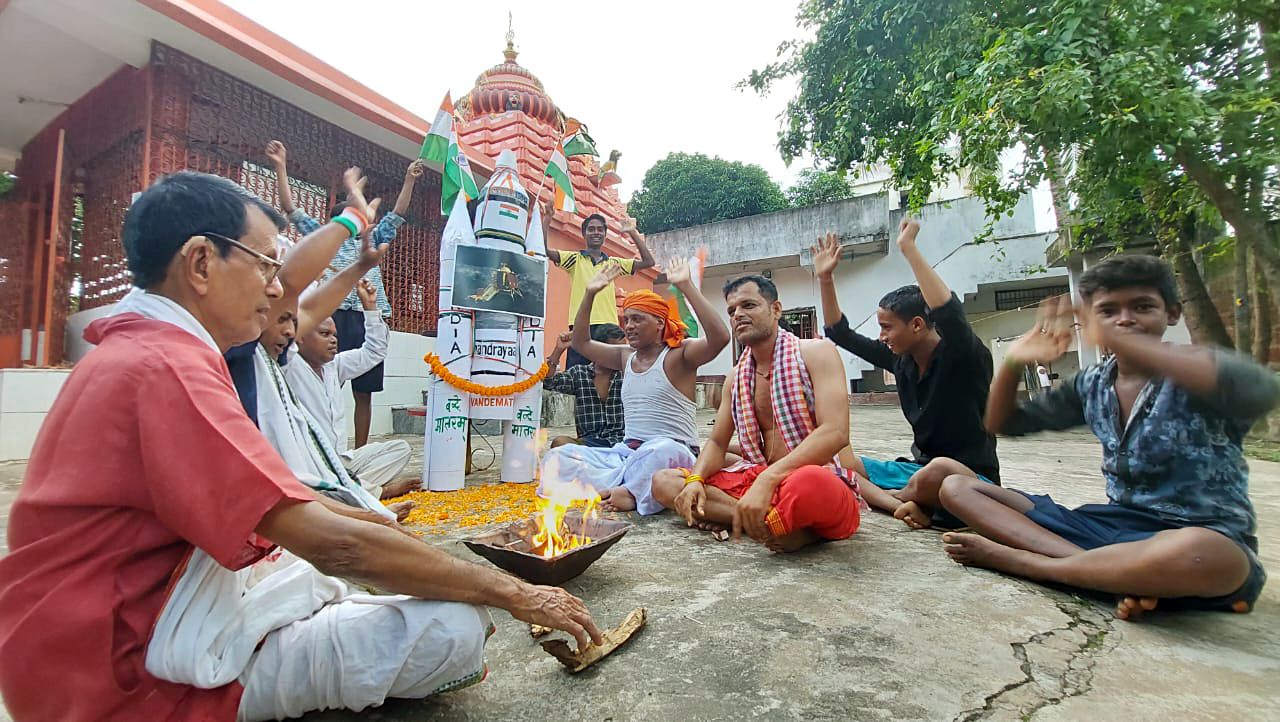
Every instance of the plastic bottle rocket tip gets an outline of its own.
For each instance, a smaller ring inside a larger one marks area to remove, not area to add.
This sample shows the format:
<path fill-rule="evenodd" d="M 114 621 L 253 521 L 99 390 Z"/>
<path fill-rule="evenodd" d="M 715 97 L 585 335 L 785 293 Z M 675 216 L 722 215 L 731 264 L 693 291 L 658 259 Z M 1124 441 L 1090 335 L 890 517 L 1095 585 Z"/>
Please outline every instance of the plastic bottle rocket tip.
<path fill-rule="evenodd" d="M 514 151 L 510 149 L 503 149 L 500 153 L 495 163 L 495 168 L 516 168 L 517 162 L 517 157 Z"/>

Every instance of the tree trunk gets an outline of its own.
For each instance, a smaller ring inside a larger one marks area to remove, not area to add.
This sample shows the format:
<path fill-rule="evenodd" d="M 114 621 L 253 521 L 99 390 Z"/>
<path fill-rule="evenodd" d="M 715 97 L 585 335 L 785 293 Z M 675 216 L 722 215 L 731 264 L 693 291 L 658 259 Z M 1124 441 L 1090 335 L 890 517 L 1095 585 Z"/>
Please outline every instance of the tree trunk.
<path fill-rule="evenodd" d="M 1269 284 L 1261 268 L 1264 263 L 1254 254 L 1252 268 L 1253 320 L 1254 333 L 1252 355 L 1261 364 L 1268 364 L 1273 337 L 1275 318 L 1272 313 L 1272 304 Z"/>
<path fill-rule="evenodd" d="M 1234 242 L 1234 270 L 1233 319 L 1235 327 L 1235 348 L 1242 353 L 1252 353 L 1253 341 L 1252 324 L 1253 318 L 1249 286 L 1249 247 L 1237 238 Z"/>
<path fill-rule="evenodd" d="M 1181 223 L 1177 229 L 1167 229 L 1165 234 L 1169 241 L 1164 248 L 1165 255 L 1174 267 L 1185 320 L 1193 342 L 1197 344 L 1232 348 L 1233 344 L 1221 316 L 1212 301 L 1202 277 L 1192 257 L 1191 248 L 1195 232 L 1194 213 L 1190 218 Z"/>
<path fill-rule="evenodd" d="M 1245 199 L 1228 185 L 1219 171 L 1190 151 L 1180 149 L 1175 152 L 1175 158 L 1223 217 L 1235 229 L 1237 241 L 1247 245 L 1259 263 L 1270 287 L 1280 289 L 1280 249 L 1273 242 L 1267 226 L 1267 219 L 1261 215 L 1261 209 L 1252 212 L 1246 206 Z M 1272 315 L 1280 315 L 1280 309 L 1274 305 L 1280 301 L 1280 292 L 1272 297 Z"/>

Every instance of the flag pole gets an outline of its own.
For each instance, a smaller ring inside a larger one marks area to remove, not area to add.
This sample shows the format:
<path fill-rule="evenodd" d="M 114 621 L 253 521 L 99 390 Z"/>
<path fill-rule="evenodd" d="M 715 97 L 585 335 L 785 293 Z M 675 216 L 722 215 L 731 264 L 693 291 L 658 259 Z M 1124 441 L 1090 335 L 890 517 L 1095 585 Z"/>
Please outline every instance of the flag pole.
<path fill-rule="evenodd" d="M 534 203 L 540 203 L 540 195 L 541 191 L 545 186 L 545 182 L 548 175 L 546 171 L 549 167 L 551 161 L 551 157 L 554 156 L 556 146 L 552 147 L 551 154 L 548 159 L 548 166 L 544 167 L 544 171 L 538 189 L 533 196 Z M 529 213 L 530 225 L 532 222 L 532 212 Z M 557 146 L 563 142 L 563 134 L 562 138 L 557 142 Z M 526 238 L 528 231 L 528 226 L 526 229 Z M 569 161 L 566 155 L 566 163 Z M 553 214 L 554 212 L 554 203 L 553 205 Z"/>

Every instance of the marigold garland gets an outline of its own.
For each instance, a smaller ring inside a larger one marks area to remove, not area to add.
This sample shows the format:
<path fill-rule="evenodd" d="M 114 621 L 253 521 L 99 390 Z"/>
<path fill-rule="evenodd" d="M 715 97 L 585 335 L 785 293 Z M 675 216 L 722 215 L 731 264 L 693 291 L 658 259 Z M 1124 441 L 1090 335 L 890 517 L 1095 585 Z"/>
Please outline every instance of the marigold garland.
<path fill-rule="evenodd" d="M 524 380 L 513 384 L 490 386 L 479 384 L 457 376 L 448 370 L 438 356 L 432 352 L 424 356 L 424 361 L 429 364 L 433 372 L 451 386 L 457 389 L 478 395 L 495 397 L 512 395 L 526 391 L 542 381 L 549 372 L 549 366 L 544 362 L 535 374 Z"/>

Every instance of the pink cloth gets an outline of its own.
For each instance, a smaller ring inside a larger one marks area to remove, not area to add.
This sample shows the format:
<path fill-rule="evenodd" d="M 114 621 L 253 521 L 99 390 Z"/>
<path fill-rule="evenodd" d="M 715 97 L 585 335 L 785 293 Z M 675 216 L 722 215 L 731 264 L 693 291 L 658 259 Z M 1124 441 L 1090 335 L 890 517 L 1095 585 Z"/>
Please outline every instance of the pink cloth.
<path fill-rule="evenodd" d="M 75 366 L 42 427 L 8 524 L 9 555 L 0 561 L 0 691 L 14 720 L 234 720 L 242 690 L 238 684 L 207 690 L 158 680 L 145 671 L 144 656 L 151 631 L 180 568 L 197 545 L 224 566 L 235 570 L 256 561 L 273 546 L 253 533 L 265 513 L 285 499 L 308 500 L 315 498 L 296 479 L 242 410 L 221 355 L 203 341 L 172 324 L 123 313 L 91 323 L 84 338 L 99 345 Z"/>

